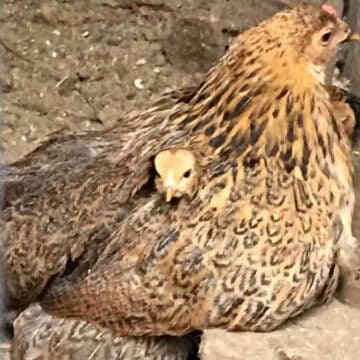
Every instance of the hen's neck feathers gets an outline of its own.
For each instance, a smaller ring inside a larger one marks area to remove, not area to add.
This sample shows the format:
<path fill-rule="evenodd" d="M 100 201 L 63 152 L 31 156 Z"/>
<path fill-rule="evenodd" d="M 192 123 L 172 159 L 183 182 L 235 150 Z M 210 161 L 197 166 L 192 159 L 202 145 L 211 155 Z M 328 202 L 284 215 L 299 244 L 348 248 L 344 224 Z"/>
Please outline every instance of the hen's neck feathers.
<path fill-rule="evenodd" d="M 235 152 L 239 159 L 252 151 L 256 156 L 279 157 L 288 171 L 292 171 L 297 166 L 304 177 L 308 175 L 310 163 L 325 167 L 322 171 L 327 172 L 327 163 L 335 161 L 334 154 L 339 152 L 343 154 L 342 158 L 347 159 L 347 140 L 341 125 L 335 118 L 329 96 L 321 81 L 323 69 L 313 66 L 306 57 L 296 51 L 291 36 L 278 36 L 279 29 L 270 32 L 271 26 L 261 26 L 244 33 L 230 48 L 227 54 L 216 63 L 208 73 L 204 81 L 190 101 L 191 111 L 177 119 L 179 124 L 185 128 L 191 128 L 193 132 L 198 133 L 213 151 L 225 159 L 230 152 Z"/>

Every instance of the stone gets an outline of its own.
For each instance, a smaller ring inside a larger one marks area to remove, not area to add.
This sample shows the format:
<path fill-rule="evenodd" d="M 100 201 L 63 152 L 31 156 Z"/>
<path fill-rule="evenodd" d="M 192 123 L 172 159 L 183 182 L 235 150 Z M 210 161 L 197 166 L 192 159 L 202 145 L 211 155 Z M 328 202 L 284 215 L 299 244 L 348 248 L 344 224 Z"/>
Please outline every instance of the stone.
<path fill-rule="evenodd" d="M 324 305 L 309 311 L 301 317 L 291 320 L 281 329 L 267 333 L 255 333 L 249 332 L 231 333 L 220 330 L 213 330 L 205 331 L 200 349 L 200 358 L 206 360 L 358 360 L 360 352 L 360 310 L 342 304 L 335 300 L 328 305 Z"/>

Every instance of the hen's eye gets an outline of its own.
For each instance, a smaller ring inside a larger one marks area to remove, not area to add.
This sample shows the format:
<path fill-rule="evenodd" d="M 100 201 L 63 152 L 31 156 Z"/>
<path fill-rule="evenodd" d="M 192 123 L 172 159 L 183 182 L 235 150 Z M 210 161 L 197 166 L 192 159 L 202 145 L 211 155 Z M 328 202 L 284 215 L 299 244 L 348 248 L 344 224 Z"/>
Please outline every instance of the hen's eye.
<path fill-rule="evenodd" d="M 324 33 L 321 38 L 323 44 L 326 45 L 329 41 L 331 37 L 332 33 L 331 31 L 327 31 L 329 32 Z"/>
<path fill-rule="evenodd" d="M 191 170 L 189 170 L 187 171 L 183 174 L 184 179 L 185 178 L 189 178 L 190 174 L 191 174 Z"/>

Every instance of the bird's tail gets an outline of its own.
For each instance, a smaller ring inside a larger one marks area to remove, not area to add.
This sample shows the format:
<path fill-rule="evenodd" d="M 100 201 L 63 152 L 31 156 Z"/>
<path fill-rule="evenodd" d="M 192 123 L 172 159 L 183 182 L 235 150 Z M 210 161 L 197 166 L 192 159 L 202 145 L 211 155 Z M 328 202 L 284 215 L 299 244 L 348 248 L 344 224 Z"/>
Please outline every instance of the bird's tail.
<path fill-rule="evenodd" d="M 4 246 L 3 242 L 5 237 L 0 237 L 0 342 L 8 337 L 8 331 L 11 326 L 9 322 L 8 314 L 6 304 L 5 284 L 4 257 Z M 0 166 L 0 217 L 3 209 L 3 182 L 1 179 L 5 179 L 6 175 L 5 167 Z M 0 152 L 0 164 L 4 163 L 2 158 L 4 158 Z M 0 231 L 4 231 L 1 228 Z"/>
<path fill-rule="evenodd" d="M 353 141 L 359 141 L 360 139 L 360 97 L 359 97 L 352 93 L 348 92 L 346 92 L 346 103 L 348 103 L 354 113 L 356 121 L 355 120 L 355 125 L 352 137 Z"/>
<path fill-rule="evenodd" d="M 151 329 L 152 325 L 150 320 L 145 318 L 142 313 L 146 308 L 146 302 L 141 293 L 139 293 L 134 285 L 133 278 L 134 273 L 130 269 L 127 272 L 121 273 L 96 272 L 83 279 L 76 279 L 73 283 L 63 279 L 56 279 L 44 292 L 41 297 L 39 302 L 43 310 L 53 316 L 61 318 L 66 318 L 74 320 L 84 320 L 115 331 L 122 336 L 133 335 L 137 336 L 136 329 L 145 333 Z"/>

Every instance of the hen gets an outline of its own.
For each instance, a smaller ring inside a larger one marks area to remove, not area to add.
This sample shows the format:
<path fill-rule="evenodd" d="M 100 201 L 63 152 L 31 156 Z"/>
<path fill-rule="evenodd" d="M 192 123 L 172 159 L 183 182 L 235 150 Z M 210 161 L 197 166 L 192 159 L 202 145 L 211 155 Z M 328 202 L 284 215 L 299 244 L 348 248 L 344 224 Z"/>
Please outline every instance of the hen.
<path fill-rule="evenodd" d="M 167 337 L 147 338 L 116 337 L 108 331 L 78 320 L 60 319 L 55 318 L 45 313 L 37 306 L 30 306 L 27 310 L 20 314 L 14 322 L 14 338 L 12 342 L 11 353 L 12 360 L 29 360 L 37 357 L 41 354 L 42 358 L 52 360 L 62 359 L 66 356 L 80 360 L 89 358 L 102 360 L 119 359 L 144 359 L 149 360 L 162 359 L 186 360 L 191 352 L 195 354 L 198 337 L 194 334 L 190 334 L 184 337 L 176 338 Z M 360 121 L 360 101 L 355 96 L 337 88 L 332 88 L 330 97 L 333 103 L 339 105 L 338 109 L 339 119 L 354 119 L 354 109 Z M 349 287 L 341 287 L 341 296 L 347 300 L 348 292 L 354 291 L 351 283 Z M 347 126 L 353 122 L 345 122 L 346 130 L 352 137 L 352 128 Z M 173 162 L 169 168 L 175 167 L 177 163 Z M 349 302 L 354 302 L 354 297 L 351 297 Z M 352 108 L 346 107 L 349 102 Z M 358 302 L 358 293 L 355 298 Z"/>
<path fill-rule="evenodd" d="M 180 335 L 198 329 L 218 327 L 234 330 L 270 330 L 314 304 L 329 299 L 337 287 L 340 268 L 352 268 L 355 243 L 351 231 L 351 218 L 354 199 L 349 141 L 323 84 L 325 66 L 339 44 L 352 38 L 349 28 L 329 6 L 318 7 L 303 5 L 280 13 L 240 35 L 223 58 L 214 65 L 198 88 L 186 92 L 180 101 L 168 96 L 147 111 L 129 114 L 120 125 L 105 134 L 86 135 L 80 138 L 69 137 L 68 145 L 77 155 L 57 162 L 56 145 L 44 148 L 10 169 L 10 179 L 7 191 L 4 224 L 8 236 L 5 257 L 6 286 L 10 303 L 25 304 L 40 296 L 43 308 L 57 316 L 86 320 L 116 331 L 120 335 Z M 152 189 L 150 172 L 154 155 L 171 147 L 188 149 L 201 154 L 199 166 L 205 169 L 200 178 L 196 195 L 192 200 L 184 197 L 175 203 L 167 203 Z M 51 148 L 52 169 L 48 169 L 40 159 Z M 84 238 L 103 246 L 86 248 Z M 51 276 L 63 272 L 62 278 L 49 282 Z M 75 270 L 70 262 L 77 259 Z M 18 200 L 19 191 L 24 195 Z"/>

